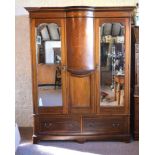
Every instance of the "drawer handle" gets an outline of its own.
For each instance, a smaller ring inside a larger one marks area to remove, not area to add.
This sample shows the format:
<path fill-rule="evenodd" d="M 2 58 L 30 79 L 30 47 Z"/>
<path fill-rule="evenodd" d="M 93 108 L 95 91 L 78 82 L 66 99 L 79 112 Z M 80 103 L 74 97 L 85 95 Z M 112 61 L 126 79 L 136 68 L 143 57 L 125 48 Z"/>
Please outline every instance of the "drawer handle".
<path fill-rule="evenodd" d="M 44 126 L 45 128 L 49 128 L 54 125 L 51 123 L 44 123 Z"/>
<path fill-rule="evenodd" d="M 93 127 L 94 125 L 94 123 L 90 123 L 89 126 L 89 127 Z"/>
<path fill-rule="evenodd" d="M 114 123 L 111 125 L 115 128 L 117 128 L 121 125 L 118 123 Z"/>

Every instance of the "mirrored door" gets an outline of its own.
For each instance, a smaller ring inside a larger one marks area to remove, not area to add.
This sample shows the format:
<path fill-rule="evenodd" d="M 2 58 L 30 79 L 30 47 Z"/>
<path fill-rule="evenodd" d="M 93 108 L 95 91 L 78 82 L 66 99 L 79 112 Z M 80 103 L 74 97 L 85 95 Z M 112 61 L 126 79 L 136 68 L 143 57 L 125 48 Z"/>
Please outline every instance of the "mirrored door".
<path fill-rule="evenodd" d="M 59 25 L 53 22 L 49 23 L 41 23 L 36 26 L 36 58 L 37 78 L 38 98 L 38 106 L 41 107 L 60 107 L 60 109 L 63 105 L 62 84 L 63 86 L 62 73 L 62 48 L 61 33 L 61 29 Z"/>
<path fill-rule="evenodd" d="M 125 30 L 124 26 L 120 23 L 114 23 L 103 23 L 100 28 L 100 106 L 110 106 L 108 107 L 115 106 L 124 106 L 124 93 L 125 73 L 125 48 L 124 41 L 125 43 L 124 34 Z"/>

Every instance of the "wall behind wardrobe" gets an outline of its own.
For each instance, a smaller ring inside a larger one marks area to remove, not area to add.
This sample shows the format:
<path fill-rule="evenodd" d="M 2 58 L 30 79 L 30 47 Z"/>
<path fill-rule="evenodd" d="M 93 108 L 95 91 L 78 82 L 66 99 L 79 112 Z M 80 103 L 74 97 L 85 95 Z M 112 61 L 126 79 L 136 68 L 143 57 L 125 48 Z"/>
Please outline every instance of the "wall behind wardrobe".
<path fill-rule="evenodd" d="M 52 7 L 61 6 L 135 6 L 138 1 L 139 0 L 95 0 L 44 0 L 16 0 L 15 17 L 15 32 L 16 38 L 15 44 L 16 58 L 15 62 L 16 70 L 15 74 L 16 76 L 16 102 L 15 100 L 16 108 L 16 121 L 18 125 L 24 127 L 28 127 L 32 126 L 32 121 L 33 123 L 32 116 L 33 111 L 32 108 L 32 87 L 31 82 L 32 84 L 31 71 L 31 65 L 30 44 L 30 36 L 29 21 L 28 12 L 23 8 L 26 7 Z"/>

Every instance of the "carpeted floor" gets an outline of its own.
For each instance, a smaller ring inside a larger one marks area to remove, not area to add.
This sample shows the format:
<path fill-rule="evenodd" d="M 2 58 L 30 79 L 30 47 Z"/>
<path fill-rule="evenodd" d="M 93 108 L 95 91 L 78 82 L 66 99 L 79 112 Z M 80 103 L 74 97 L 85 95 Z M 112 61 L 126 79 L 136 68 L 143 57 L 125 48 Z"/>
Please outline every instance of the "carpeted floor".
<path fill-rule="evenodd" d="M 16 152 L 16 155 L 138 155 L 139 153 L 139 142 L 137 141 L 131 141 L 130 143 L 118 142 L 114 142 L 94 141 L 88 141 L 82 144 L 72 141 L 42 141 L 38 144 L 32 144 L 31 137 L 32 133 L 32 129 L 28 129 L 27 128 L 20 130 L 22 140 Z"/>
<path fill-rule="evenodd" d="M 39 96 L 39 105 L 42 106 L 51 106 L 49 107 L 57 106 L 62 106 L 62 89 L 59 88 L 55 89 L 54 87 L 50 86 L 41 86 L 43 87 L 39 87 L 38 92 L 39 92 L 38 96 L 39 94 L 38 98 Z"/>

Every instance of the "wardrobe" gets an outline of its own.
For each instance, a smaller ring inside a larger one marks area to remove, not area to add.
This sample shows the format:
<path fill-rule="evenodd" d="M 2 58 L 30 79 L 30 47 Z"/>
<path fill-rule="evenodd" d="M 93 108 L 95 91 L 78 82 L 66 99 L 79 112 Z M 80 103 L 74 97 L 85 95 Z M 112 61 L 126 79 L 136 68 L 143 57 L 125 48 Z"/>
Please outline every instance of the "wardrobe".
<path fill-rule="evenodd" d="M 34 122 L 33 133 L 33 143 L 37 143 L 40 140 L 75 140 L 81 142 L 88 140 L 112 140 L 130 142 L 130 60 L 131 20 L 132 14 L 134 7 L 98 7 L 76 6 L 70 6 L 68 7 L 27 7 L 25 8 L 29 13 L 30 23 L 31 56 L 32 64 L 33 108 L 33 118 Z"/>

